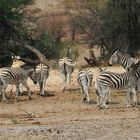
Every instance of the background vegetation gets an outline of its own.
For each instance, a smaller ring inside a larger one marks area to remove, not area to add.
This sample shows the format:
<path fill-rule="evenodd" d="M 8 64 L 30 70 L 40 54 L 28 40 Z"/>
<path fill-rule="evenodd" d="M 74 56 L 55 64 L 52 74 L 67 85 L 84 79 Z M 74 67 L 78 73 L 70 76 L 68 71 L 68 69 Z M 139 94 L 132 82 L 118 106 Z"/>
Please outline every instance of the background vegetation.
<path fill-rule="evenodd" d="M 113 50 L 118 49 L 127 50 L 127 52 L 133 56 L 135 56 L 140 47 L 140 0 L 90 0 L 77 0 L 76 6 L 69 8 L 69 0 L 64 0 L 62 5 L 65 5 L 65 13 L 62 14 L 67 17 L 66 21 L 64 16 L 64 18 L 59 18 L 59 15 L 54 17 L 54 14 L 46 15 L 44 21 L 39 17 L 33 18 L 30 13 L 30 17 L 27 12 L 26 6 L 33 4 L 33 0 L 1 0 L 0 3 L 0 60 L 2 65 L 3 60 L 4 56 L 2 55 L 9 55 L 12 53 L 17 55 L 21 55 L 25 57 L 29 57 L 33 59 L 37 59 L 35 55 L 31 52 L 21 47 L 18 41 L 20 36 L 25 39 L 30 45 L 37 49 L 42 53 L 49 59 L 58 59 L 60 56 L 65 54 L 63 52 L 67 46 L 71 46 L 76 43 L 84 43 L 88 44 L 89 48 L 98 47 L 101 49 L 102 55 L 102 59 L 107 53 L 109 57 Z M 25 24 L 25 20 L 29 23 L 33 23 L 36 25 L 34 28 L 30 28 Z M 81 39 L 77 40 L 75 36 L 80 35 Z M 4 63 L 6 63 L 10 61 L 9 57 L 7 56 L 7 62 L 5 60 Z M 78 55 L 76 48 L 74 57 Z M 66 36 L 68 33 L 70 37 Z"/>

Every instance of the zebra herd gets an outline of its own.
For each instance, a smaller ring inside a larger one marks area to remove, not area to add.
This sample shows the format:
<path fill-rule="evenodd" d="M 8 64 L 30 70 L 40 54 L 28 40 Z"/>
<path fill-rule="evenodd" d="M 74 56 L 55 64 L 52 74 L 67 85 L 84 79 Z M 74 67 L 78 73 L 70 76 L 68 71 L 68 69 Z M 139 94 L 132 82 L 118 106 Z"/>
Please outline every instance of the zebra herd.
<path fill-rule="evenodd" d="M 95 81 L 95 89 L 97 97 L 97 107 L 106 108 L 107 106 L 107 100 L 108 100 L 111 89 L 127 89 L 126 98 L 126 104 L 128 107 L 137 105 L 138 101 L 137 96 L 138 86 L 138 82 L 140 78 L 140 62 L 138 59 L 130 57 L 131 56 L 118 50 L 113 53 L 113 54 L 110 58 L 109 63 L 113 65 L 115 64 L 119 64 L 125 68 L 127 72 L 121 73 L 116 73 L 105 70 L 101 70 Z M 31 99 L 31 92 L 30 88 L 27 83 L 28 76 L 34 83 L 34 84 L 38 83 L 41 97 L 45 95 L 44 88 L 45 90 L 46 80 L 48 79 L 49 75 L 49 70 L 50 70 L 49 66 L 40 63 L 34 68 L 30 68 L 32 67 L 25 68 L 20 65 L 20 66 L 13 67 L 8 67 L 0 68 L 0 90 L 2 97 L 2 101 L 7 101 L 5 94 L 8 85 L 11 84 L 15 84 L 16 86 L 16 98 L 18 101 L 18 98 L 20 90 L 19 85 L 21 84 L 27 88 L 28 94 L 29 99 Z M 80 68 L 78 73 L 77 76 L 77 81 L 81 89 L 82 96 L 82 102 L 86 104 L 90 102 L 89 92 L 92 84 L 93 78 L 93 74 L 91 70 L 86 68 Z M 64 93 L 67 89 L 71 89 L 71 76 L 74 70 L 75 65 L 74 65 L 70 56 L 71 55 L 65 55 L 67 56 L 62 58 L 64 59 L 60 59 L 59 64 L 59 70 L 62 76 L 63 82 L 63 91 Z M 20 59 L 20 56 L 15 59 Z"/>

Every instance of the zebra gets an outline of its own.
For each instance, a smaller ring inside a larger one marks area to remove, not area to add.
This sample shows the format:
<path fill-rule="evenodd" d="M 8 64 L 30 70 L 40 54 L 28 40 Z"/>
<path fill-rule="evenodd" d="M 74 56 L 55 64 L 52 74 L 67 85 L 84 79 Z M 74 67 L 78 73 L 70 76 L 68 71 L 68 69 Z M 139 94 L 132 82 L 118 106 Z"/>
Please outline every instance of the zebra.
<path fill-rule="evenodd" d="M 64 85 L 63 89 L 63 93 L 65 91 L 67 86 L 66 86 L 68 83 L 68 86 L 71 90 L 71 74 L 73 73 L 74 69 L 74 64 L 72 64 L 72 59 L 71 59 L 68 57 L 63 57 L 63 59 L 60 59 L 59 62 L 59 70 L 62 76 Z"/>
<path fill-rule="evenodd" d="M 39 85 L 40 90 L 40 94 L 41 96 L 45 96 L 45 92 L 44 91 L 46 83 L 47 78 L 48 80 L 49 74 L 49 68 L 50 70 L 49 66 L 45 65 L 41 63 L 37 65 L 35 70 L 36 72 L 37 81 Z"/>
<path fill-rule="evenodd" d="M 105 71 L 102 72 L 97 76 L 95 86 L 97 98 L 97 106 L 102 107 L 107 107 L 106 102 L 106 97 L 110 89 L 118 89 L 127 88 L 126 103 L 126 104 L 128 107 L 134 105 L 134 106 L 137 105 L 136 90 L 136 85 L 138 80 L 140 76 L 140 60 L 138 63 L 133 66 L 130 70 L 123 73 L 116 73 Z M 133 98 L 133 102 L 131 97 L 131 93 L 133 93 L 134 97 Z M 128 99 L 130 99 L 130 104 L 128 100 Z"/>
<path fill-rule="evenodd" d="M 109 64 L 113 65 L 114 64 L 120 64 L 124 69 L 129 70 L 129 68 L 133 67 L 132 66 L 140 61 L 140 59 L 136 58 L 130 57 L 130 55 L 124 52 L 122 52 L 118 50 L 116 50 L 111 56 L 109 60 Z M 140 80 L 139 79 L 136 85 L 136 89 L 138 92 L 139 88 Z"/>
<path fill-rule="evenodd" d="M 10 58 L 12 58 L 13 62 L 11 66 L 11 68 L 17 68 L 22 67 L 26 64 L 24 62 L 20 60 L 20 56 L 16 56 L 14 55 Z M 20 83 L 20 85 L 21 89 L 20 87 L 21 91 L 19 92 L 23 93 L 23 87 Z M 13 85 L 11 85 L 11 90 L 10 90 L 12 94 L 13 90 Z"/>
<path fill-rule="evenodd" d="M 5 92 L 6 90 L 8 85 L 11 84 L 15 84 L 16 86 L 16 98 L 18 101 L 19 91 L 19 84 L 21 83 L 27 88 L 28 94 L 29 99 L 33 99 L 31 97 L 30 89 L 28 85 L 27 84 L 27 80 L 29 76 L 34 83 L 35 85 L 37 82 L 35 71 L 33 68 L 31 68 L 25 71 L 23 68 L 17 68 L 3 67 L 5 68 L 1 68 L 0 71 L 0 91 L 2 96 L 2 100 L 4 101 L 8 101 L 7 100 L 5 96 Z"/>
<path fill-rule="evenodd" d="M 83 96 L 82 101 L 84 103 L 89 103 L 90 102 L 89 95 L 89 91 L 93 78 L 93 73 L 88 69 L 82 69 L 80 68 L 78 73 L 77 80 L 77 81 L 81 88 L 81 92 Z"/>
<path fill-rule="evenodd" d="M 115 64 L 120 64 L 124 69 L 129 70 L 130 67 L 134 64 L 138 63 L 139 60 L 140 62 L 140 59 L 135 58 L 131 57 L 130 56 L 129 54 L 122 52 L 118 50 L 116 50 L 111 56 L 109 60 L 109 64 L 112 64 L 110 65 Z"/>

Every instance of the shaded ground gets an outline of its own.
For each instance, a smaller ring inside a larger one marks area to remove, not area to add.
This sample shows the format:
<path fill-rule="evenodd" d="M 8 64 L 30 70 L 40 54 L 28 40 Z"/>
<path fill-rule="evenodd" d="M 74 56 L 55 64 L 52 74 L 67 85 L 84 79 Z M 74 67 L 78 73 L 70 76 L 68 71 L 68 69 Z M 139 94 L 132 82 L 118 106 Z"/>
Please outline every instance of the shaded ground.
<path fill-rule="evenodd" d="M 11 140 L 44 140 L 93 140 L 129 140 L 140 139 L 140 132 L 139 134 L 140 126 L 140 108 L 126 108 L 124 105 L 124 101 L 125 91 L 118 91 L 112 94 L 112 103 L 108 109 L 100 110 L 95 108 L 96 104 L 96 98 L 94 90 L 94 81 L 90 96 L 91 98 L 91 105 L 86 105 L 81 102 L 81 97 L 79 88 L 76 81 L 77 70 L 76 69 L 73 75 L 72 88 L 72 92 L 67 91 L 66 93 L 62 93 L 62 81 L 59 74 L 56 70 L 50 70 L 50 76 L 47 82 L 46 90 L 49 95 L 46 97 L 40 97 L 38 91 L 38 87 L 33 85 L 30 80 L 29 82 L 30 86 L 33 91 L 33 100 L 29 101 L 25 95 L 20 97 L 20 101 L 16 102 L 13 93 L 13 98 L 10 99 L 8 104 L 0 102 L 0 139 Z M 107 68 L 113 71 L 121 72 L 124 70 L 120 67 Z M 94 78 L 99 74 L 97 68 L 93 68 Z M 10 97 L 11 92 L 8 96 Z"/>

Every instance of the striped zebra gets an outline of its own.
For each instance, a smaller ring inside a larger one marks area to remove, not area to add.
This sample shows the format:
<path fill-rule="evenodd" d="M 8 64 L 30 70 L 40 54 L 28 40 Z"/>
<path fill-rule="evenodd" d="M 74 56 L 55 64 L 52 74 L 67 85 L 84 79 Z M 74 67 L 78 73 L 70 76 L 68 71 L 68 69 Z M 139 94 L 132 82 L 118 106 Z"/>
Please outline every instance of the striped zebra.
<path fill-rule="evenodd" d="M 24 65 L 26 64 L 24 62 L 20 60 L 20 56 L 15 56 L 15 55 L 11 57 L 13 61 L 12 65 L 10 66 L 13 68 L 18 68 L 23 66 Z M 21 92 L 20 90 L 21 94 L 23 91 L 23 87 L 20 83 L 20 88 Z M 13 92 L 13 85 L 11 85 L 11 87 L 10 91 Z"/>
<path fill-rule="evenodd" d="M 138 63 L 136 62 L 140 61 L 140 59 L 135 58 L 131 57 L 130 56 L 129 54 L 122 52 L 118 50 L 116 50 L 111 56 L 109 60 L 109 64 L 112 64 L 110 65 L 115 64 L 120 64 L 124 69 L 129 70 L 129 69 L 132 65 Z"/>
<path fill-rule="evenodd" d="M 129 71 L 122 73 L 116 73 L 104 71 L 99 74 L 96 79 L 96 85 L 95 83 L 97 98 L 97 106 L 103 107 L 107 107 L 106 104 L 106 97 L 110 89 L 118 89 L 127 88 L 126 102 L 127 106 L 136 105 L 137 105 L 136 89 L 136 85 L 140 76 L 140 63 L 139 61 L 136 65 L 131 68 L 130 69 Z M 131 95 L 132 93 L 133 97 L 134 96 L 132 101 Z"/>
<path fill-rule="evenodd" d="M 63 59 L 60 59 L 59 62 L 59 70 L 61 75 L 63 79 L 63 85 L 64 83 L 63 91 L 63 93 L 66 89 L 68 83 L 68 86 L 71 90 L 71 74 L 73 73 L 74 69 L 74 64 L 72 64 L 72 59 L 71 59 L 68 57 L 63 57 Z"/>
<path fill-rule="evenodd" d="M 88 69 L 79 69 L 78 76 L 77 77 L 77 81 L 81 88 L 81 92 L 83 96 L 82 101 L 84 103 L 89 103 L 90 102 L 89 95 L 89 91 L 93 78 L 93 73 Z"/>
<path fill-rule="evenodd" d="M 15 84 L 16 86 L 16 98 L 18 101 L 19 89 L 19 85 L 21 82 L 23 86 L 24 85 L 27 88 L 29 99 L 31 99 L 31 95 L 29 86 L 27 84 L 27 80 L 29 76 L 34 83 L 35 85 L 37 82 L 35 71 L 33 68 L 31 68 L 25 71 L 23 68 L 17 68 L 3 67 L 5 68 L 1 68 L 0 71 L 0 85 L 1 83 L 0 88 L 1 86 L 0 90 L 1 89 L 0 91 L 2 96 L 3 101 L 7 101 L 6 97 L 5 96 L 5 92 L 7 88 L 8 85 L 11 84 Z"/>
<path fill-rule="evenodd" d="M 50 70 L 49 66 L 44 65 L 44 64 L 41 63 L 37 65 L 35 70 L 36 72 L 37 81 L 39 85 L 40 90 L 40 94 L 41 96 L 45 96 L 45 91 L 44 93 L 46 82 L 47 78 L 48 80 L 49 74 L 49 68 Z"/>
<path fill-rule="evenodd" d="M 129 68 L 130 68 L 139 61 L 140 61 L 140 59 L 131 57 L 130 56 L 129 54 L 122 52 L 118 50 L 116 50 L 111 56 L 109 60 L 109 64 L 113 65 L 116 64 L 120 64 L 124 69 L 129 70 Z M 140 81 L 139 79 L 136 85 L 136 89 L 138 92 L 139 89 Z"/>

